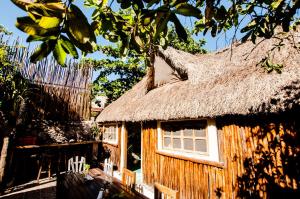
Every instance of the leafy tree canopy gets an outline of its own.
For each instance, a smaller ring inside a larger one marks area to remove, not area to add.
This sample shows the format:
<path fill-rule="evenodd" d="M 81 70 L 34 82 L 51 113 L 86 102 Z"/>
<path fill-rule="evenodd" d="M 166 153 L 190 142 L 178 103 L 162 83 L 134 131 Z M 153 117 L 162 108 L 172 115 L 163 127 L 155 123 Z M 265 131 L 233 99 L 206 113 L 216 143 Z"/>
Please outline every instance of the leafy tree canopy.
<path fill-rule="evenodd" d="M 145 58 L 140 54 L 133 50 L 129 50 L 128 56 L 125 58 L 120 57 L 120 49 L 121 51 L 120 45 L 116 47 L 108 46 L 101 47 L 101 51 L 106 55 L 107 59 L 97 60 L 89 60 L 90 63 L 93 63 L 95 69 L 99 71 L 99 75 L 93 84 L 93 94 L 96 95 L 100 93 L 108 97 L 108 103 L 112 102 L 118 98 L 126 91 L 132 88 L 132 86 L 142 79 L 146 72 L 146 68 L 144 60 Z M 175 48 L 181 50 L 194 54 L 201 53 L 206 53 L 206 49 L 203 49 L 203 45 L 206 44 L 204 40 L 197 41 L 192 38 L 191 32 L 187 30 L 187 42 L 180 40 L 176 34 L 174 27 L 171 27 L 166 38 L 170 46 Z"/>
<path fill-rule="evenodd" d="M 96 43 L 96 36 L 100 35 L 112 42 L 121 41 L 120 53 L 124 55 L 128 53 L 131 49 L 148 57 L 148 63 L 151 63 L 150 55 L 155 51 L 157 45 L 167 46 L 168 44 L 166 37 L 168 30 L 168 24 L 174 24 L 177 34 L 182 40 L 187 40 L 187 34 L 179 19 L 180 15 L 184 17 L 193 17 L 195 20 L 195 33 L 203 32 L 205 35 L 208 31 L 213 37 L 218 34 L 231 28 L 241 26 L 243 20 L 247 17 L 247 22 L 240 30 L 244 35 L 242 42 L 250 38 L 254 43 L 257 37 L 261 37 L 270 38 L 274 33 L 276 27 L 281 26 L 284 31 L 289 31 L 291 26 L 299 23 L 299 19 L 296 13 L 300 6 L 300 0 L 189 0 L 117 0 L 116 2 L 121 9 L 118 11 L 113 11 L 112 6 L 113 0 L 85 0 L 85 5 L 94 9 L 92 17 L 92 23 L 89 24 L 87 18 L 78 7 L 73 4 L 73 0 L 35 0 L 34 3 L 30 0 L 10 0 L 28 13 L 28 16 L 17 18 L 16 26 L 29 35 L 27 41 L 42 41 L 41 45 L 31 57 L 31 61 L 35 62 L 47 56 L 52 52 L 54 56 L 62 66 L 65 62 L 67 54 L 69 54 L 76 58 L 78 57 L 77 49 L 80 49 L 84 54 L 98 50 Z M 129 13 L 125 10 L 129 8 L 133 8 Z"/>

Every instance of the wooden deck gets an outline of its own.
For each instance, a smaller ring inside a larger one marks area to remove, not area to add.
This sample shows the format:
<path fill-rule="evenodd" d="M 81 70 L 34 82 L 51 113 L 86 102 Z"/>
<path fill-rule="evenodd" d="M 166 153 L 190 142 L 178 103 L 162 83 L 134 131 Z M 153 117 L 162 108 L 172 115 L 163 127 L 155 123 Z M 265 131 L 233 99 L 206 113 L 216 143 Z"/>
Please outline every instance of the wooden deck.
<path fill-rule="evenodd" d="M 129 191 L 122 185 L 120 181 L 107 175 L 103 173 L 100 169 L 96 168 L 90 170 L 89 174 L 93 179 L 88 180 L 84 178 L 83 174 L 75 173 L 66 173 L 59 176 L 57 180 L 57 199 L 63 198 L 64 199 L 72 198 L 96 199 L 98 195 L 101 190 L 103 191 L 103 198 L 124 198 L 128 199 L 133 198 L 146 198 L 137 192 L 133 191 Z"/>

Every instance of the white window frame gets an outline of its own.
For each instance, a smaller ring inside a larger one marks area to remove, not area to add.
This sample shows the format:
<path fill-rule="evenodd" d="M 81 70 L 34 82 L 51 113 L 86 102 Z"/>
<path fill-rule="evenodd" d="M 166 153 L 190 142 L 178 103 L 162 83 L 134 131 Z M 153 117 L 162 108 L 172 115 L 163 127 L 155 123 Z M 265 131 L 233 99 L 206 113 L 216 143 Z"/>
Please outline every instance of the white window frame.
<path fill-rule="evenodd" d="M 162 152 L 170 155 L 181 156 L 199 160 L 205 160 L 210 161 L 219 162 L 219 150 L 218 141 L 217 130 L 215 120 L 211 119 L 205 119 L 207 122 L 207 152 L 202 153 L 194 152 L 189 152 L 181 151 L 174 149 L 163 149 L 163 134 L 162 130 L 161 125 L 162 122 L 176 122 L 175 120 L 170 121 L 157 121 L 158 139 L 157 148 L 159 152 Z M 188 121 L 192 121 L 190 120 L 181 120 L 177 122 Z M 191 120 L 194 121 L 202 121 L 200 120 Z"/>
<path fill-rule="evenodd" d="M 104 124 L 103 127 L 103 134 L 105 134 L 105 128 L 108 126 L 115 126 L 116 132 L 116 140 L 114 141 L 104 140 L 102 137 L 102 142 L 105 143 L 111 144 L 114 145 L 118 145 L 119 135 L 118 130 L 119 132 L 119 126 L 116 122 L 115 124 Z"/>

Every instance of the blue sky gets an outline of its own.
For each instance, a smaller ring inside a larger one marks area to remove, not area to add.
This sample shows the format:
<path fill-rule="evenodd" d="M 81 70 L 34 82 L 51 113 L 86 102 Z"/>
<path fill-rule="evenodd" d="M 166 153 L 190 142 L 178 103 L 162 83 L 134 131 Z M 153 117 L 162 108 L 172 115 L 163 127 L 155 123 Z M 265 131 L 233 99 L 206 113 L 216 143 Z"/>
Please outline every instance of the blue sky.
<path fill-rule="evenodd" d="M 26 13 L 17 7 L 9 0 L 0 0 L 0 24 L 4 25 L 9 31 L 13 32 L 15 37 L 19 37 L 23 39 L 24 41 L 25 46 L 26 44 L 26 34 L 18 30 L 14 25 L 17 17 L 26 15 Z M 205 47 L 210 51 L 213 51 L 217 49 L 222 48 L 226 45 L 225 39 L 225 35 L 220 35 L 216 38 L 211 38 L 208 33 L 205 37 L 207 43 Z M 83 0 L 76 0 L 75 2 L 83 11 L 87 16 L 91 16 L 92 10 L 93 9 L 85 8 L 83 5 Z M 182 21 L 184 25 L 189 26 L 191 26 L 192 21 L 188 18 L 184 18 Z M 227 35 L 228 40 L 229 39 L 229 35 Z M 200 38 L 204 36 L 202 36 L 197 37 Z M 228 46 L 228 41 L 227 44 Z"/>
<path fill-rule="evenodd" d="M 9 0 L 0 0 L 0 24 L 4 25 L 8 30 L 14 33 L 14 37 L 18 37 L 22 39 L 24 47 L 28 45 L 25 40 L 26 40 L 27 35 L 19 30 L 15 27 L 15 22 L 17 17 L 24 16 L 26 15 L 26 13 L 17 7 Z M 206 49 L 210 51 L 214 51 L 218 49 L 222 48 L 230 43 L 230 39 L 232 35 L 231 36 L 229 32 L 225 37 L 225 34 L 222 34 L 215 38 L 210 37 L 208 33 L 205 37 L 205 41 L 206 39 L 207 43 L 205 46 Z M 85 8 L 83 5 L 83 0 L 76 0 L 75 2 L 82 10 L 86 15 L 87 16 L 91 16 L 92 10 L 93 9 Z M 191 27 L 192 23 L 190 19 L 189 18 L 185 18 L 181 20 L 184 25 L 190 27 Z M 88 56 L 96 59 L 100 59 L 104 57 L 98 52 Z M 102 40 L 98 40 L 98 43 L 106 43 L 106 42 Z M 203 36 L 202 35 L 197 37 L 197 39 L 203 38 Z"/>

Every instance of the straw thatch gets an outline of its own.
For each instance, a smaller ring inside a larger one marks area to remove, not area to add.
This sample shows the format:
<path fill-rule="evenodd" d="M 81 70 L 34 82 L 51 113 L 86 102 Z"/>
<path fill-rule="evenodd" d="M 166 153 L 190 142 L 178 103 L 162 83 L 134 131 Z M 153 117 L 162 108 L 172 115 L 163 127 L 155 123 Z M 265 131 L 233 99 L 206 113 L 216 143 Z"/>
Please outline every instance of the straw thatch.
<path fill-rule="evenodd" d="M 145 79 L 141 80 L 136 86 L 110 105 L 98 116 L 97 121 L 101 122 L 106 121 L 138 121 L 179 119 L 188 118 L 215 117 L 227 115 L 245 115 L 263 113 L 277 113 L 291 109 L 300 104 L 300 50 L 294 45 L 299 45 L 300 37 L 300 33 L 289 33 L 289 35 L 285 34 L 278 34 L 274 38 L 267 40 L 263 40 L 255 45 L 250 42 L 239 44 L 235 44 L 232 48 L 228 48 L 218 52 L 196 56 L 170 48 L 159 53 L 173 68 L 179 68 L 187 72 L 188 80 L 170 83 L 154 89 L 149 92 L 145 92 L 145 87 L 146 83 Z M 284 67 L 281 74 L 274 71 L 269 74 L 259 63 L 267 56 L 272 63 L 283 64 Z M 281 46 L 280 49 L 276 45 Z"/>

